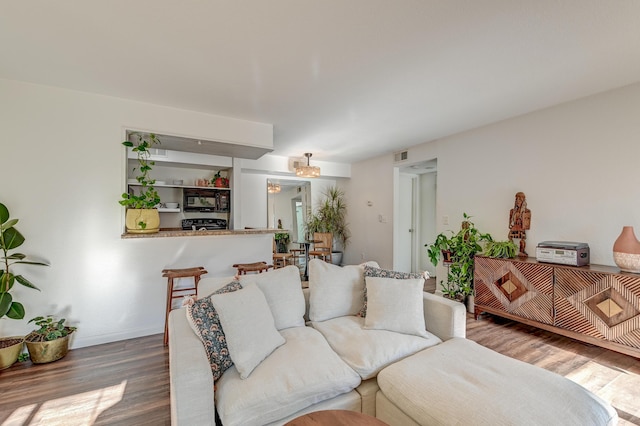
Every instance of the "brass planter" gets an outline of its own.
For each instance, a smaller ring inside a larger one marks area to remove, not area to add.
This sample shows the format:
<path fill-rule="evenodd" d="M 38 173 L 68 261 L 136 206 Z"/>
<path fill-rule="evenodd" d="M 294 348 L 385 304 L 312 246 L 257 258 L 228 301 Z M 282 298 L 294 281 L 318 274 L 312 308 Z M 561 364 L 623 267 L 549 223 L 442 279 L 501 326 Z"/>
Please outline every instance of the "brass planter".
<path fill-rule="evenodd" d="M 126 227 L 128 233 L 155 233 L 159 232 L 160 219 L 158 209 L 127 209 L 126 214 Z M 144 229 L 140 226 L 141 223 L 146 224 Z"/>
<path fill-rule="evenodd" d="M 15 340 L 15 342 L 9 346 L 0 348 L 0 370 L 8 368 L 16 362 L 22 350 L 24 341 L 24 337 L 20 336 L 14 336 L 12 337 L 1 338 L 0 342 L 3 342 Z"/>
<path fill-rule="evenodd" d="M 69 335 L 52 341 L 34 342 L 28 341 L 29 336 L 27 336 L 25 342 L 32 362 L 36 364 L 49 363 L 61 359 L 68 353 Z"/>

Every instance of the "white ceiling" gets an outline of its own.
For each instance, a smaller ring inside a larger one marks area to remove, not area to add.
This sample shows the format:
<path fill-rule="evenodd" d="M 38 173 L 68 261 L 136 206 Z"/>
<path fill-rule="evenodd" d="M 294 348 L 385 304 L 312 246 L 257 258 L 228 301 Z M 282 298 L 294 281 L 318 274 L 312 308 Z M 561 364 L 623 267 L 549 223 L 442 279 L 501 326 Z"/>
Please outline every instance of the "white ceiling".
<path fill-rule="evenodd" d="M 30 1 L 0 0 L 0 78 L 25 81 L 274 124 L 274 154 L 299 157 L 311 151 L 315 160 L 349 162 L 400 149 L 566 101 L 640 81 L 640 0 L 335 0 L 36 0 Z"/>

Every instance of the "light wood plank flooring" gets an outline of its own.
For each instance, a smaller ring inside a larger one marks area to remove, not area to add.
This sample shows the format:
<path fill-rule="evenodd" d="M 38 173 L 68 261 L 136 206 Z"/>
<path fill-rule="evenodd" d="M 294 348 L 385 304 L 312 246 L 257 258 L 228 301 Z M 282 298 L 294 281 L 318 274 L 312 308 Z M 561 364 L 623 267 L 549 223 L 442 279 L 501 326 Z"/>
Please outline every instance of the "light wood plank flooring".
<path fill-rule="evenodd" d="M 0 373 L 0 426 L 53 425 L 170 425 L 168 362 L 168 352 L 162 343 L 162 334 L 142 338 L 73 350 L 62 360 L 46 365 L 33 365 L 29 362 L 19 363 Z M 622 425 L 640 425 L 640 364 L 638 359 L 582 343 L 525 325 L 487 315 L 476 321 L 469 315 L 467 321 L 468 337 L 485 346 L 507 355 L 555 372 L 576 381 L 612 403 L 619 413 Z"/>

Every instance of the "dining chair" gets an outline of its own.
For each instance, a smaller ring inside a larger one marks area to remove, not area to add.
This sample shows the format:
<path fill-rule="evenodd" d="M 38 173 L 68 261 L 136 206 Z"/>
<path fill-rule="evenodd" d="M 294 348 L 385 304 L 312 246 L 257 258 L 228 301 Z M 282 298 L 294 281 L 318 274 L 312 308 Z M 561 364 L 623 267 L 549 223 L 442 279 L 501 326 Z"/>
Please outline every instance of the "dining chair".
<path fill-rule="evenodd" d="M 314 245 L 313 249 L 309 251 L 309 256 L 311 257 L 319 258 L 327 262 L 332 263 L 332 243 L 333 237 L 332 233 L 317 233 L 317 232 L 313 234 Z"/>

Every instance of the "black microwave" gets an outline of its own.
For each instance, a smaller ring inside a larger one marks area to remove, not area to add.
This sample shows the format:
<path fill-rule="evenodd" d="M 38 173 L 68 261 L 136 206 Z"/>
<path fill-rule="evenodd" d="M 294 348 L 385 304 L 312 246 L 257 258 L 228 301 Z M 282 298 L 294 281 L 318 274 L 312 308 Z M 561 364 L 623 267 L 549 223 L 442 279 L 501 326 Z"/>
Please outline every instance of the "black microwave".
<path fill-rule="evenodd" d="M 189 212 L 213 212 L 228 213 L 230 210 L 230 191 L 211 188 L 183 188 L 183 210 Z"/>

